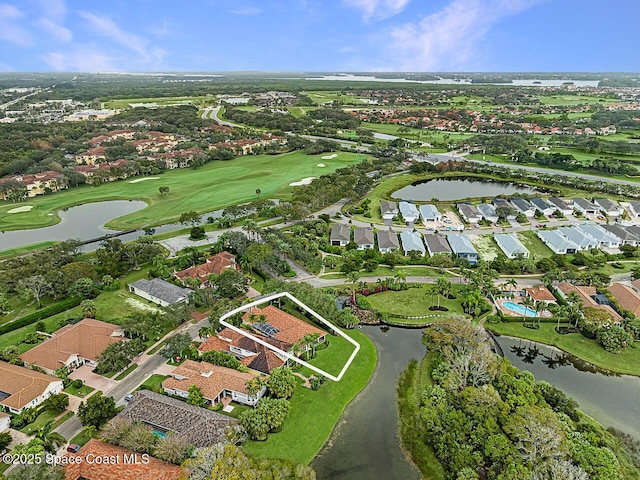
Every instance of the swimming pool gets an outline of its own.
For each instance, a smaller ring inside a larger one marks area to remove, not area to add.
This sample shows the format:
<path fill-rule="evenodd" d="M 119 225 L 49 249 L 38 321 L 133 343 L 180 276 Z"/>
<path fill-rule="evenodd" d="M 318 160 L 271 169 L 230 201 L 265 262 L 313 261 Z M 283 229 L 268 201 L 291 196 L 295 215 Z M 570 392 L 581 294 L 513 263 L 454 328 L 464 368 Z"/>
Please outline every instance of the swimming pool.
<path fill-rule="evenodd" d="M 516 303 L 510 301 L 502 302 L 503 307 L 516 313 L 520 316 L 531 317 L 537 317 L 539 316 L 536 311 Z"/>

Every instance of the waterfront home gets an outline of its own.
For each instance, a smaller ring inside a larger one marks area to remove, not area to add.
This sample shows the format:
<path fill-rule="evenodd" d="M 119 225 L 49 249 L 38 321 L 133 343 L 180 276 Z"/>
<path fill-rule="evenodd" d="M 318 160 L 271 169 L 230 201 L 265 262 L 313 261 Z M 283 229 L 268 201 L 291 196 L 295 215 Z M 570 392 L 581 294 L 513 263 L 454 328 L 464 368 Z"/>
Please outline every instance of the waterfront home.
<path fill-rule="evenodd" d="M 556 208 L 555 206 L 549 203 L 545 200 L 539 197 L 534 197 L 529 200 L 535 209 L 541 211 L 546 217 L 552 214 Z"/>
<path fill-rule="evenodd" d="M 531 203 L 523 198 L 519 197 L 511 197 L 510 200 L 511 204 L 515 207 L 516 210 L 523 214 L 527 217 L 533 217 L 535 213 L 535 209 Z"/>
<path fill-rule="evenodd" d="M 597 295 L 596 288 L 592 286 L 577 286 L 567 282 L 563 282 L 558 285 L 557 289 L 561 296 L 566 299 L 568 294 L 571 292 L 575 292 L 583 307 L 590 307 L 605 311 L 608 314 L 613 318 L 613 322 L 619 323 L 623 318 L 609 305 L 599 304 L 595 299 Z"/>
<path fill-rule="evenodd" d="M 381 215 L 384 220 L 391 220 L 397 216 L 399 210 L 398 209 L 397 203 L 392 201 L 382 200 L 380 204 Z"/>
<path fill-rule="evenodd" d="M 419 208 L 420 214 L 422 218 L 423 223 L 428 227 L 432 224 L 440 220 L 441 218 L 441 214 L 438 210 L 436 206 L 431 204 L 421 205 Z"/>
<path fill-rule="evenodd" d="M 406 224 L 412 224 L 421 216 L 416 206 L 412 203 L 404 201 L 399 202 L 399 209 L 402 216 Z"/>
<path fill-rule="evenodd" d="M 572 206 L 562 199 L 558 197 L 552 197 L 548 199 L 550 204 L 555 207 L 554 210 L 556 209 L 560 211 L 564 216 L 569 215 L 573 213 L 573 209 Z"/>
<path fill-rule="evenodd" d="M 482 216 L 476 207 L 470 204 L 466 203 L 457 203 L 456 206 L 463 220 L 470 224 L 477 224 L 482 218 Z"/>
<path fill-rule="evenodd" d="M 615 298 L 622 309 L 627 310 L 637 317 L 640 317 L 640 294 L 628 286 L 621 283 L 614 283 L 608 287 L 609 293 Z"/>
<path fill-rule="evenodd" d="M 177 286 L 158 278 L 151 279 L 153 280 L 141 279 L 127 285 L 130 292 L 163 307 L 166 307 L 178 303 L 188 303 L 189 295 L 193 292 L 190 289 Z"/>
<path fill-rule="evenodd" d="M 495 224 L 499 221 L 499 217 L 496 213 L 495 208 L 493 205 L 486 203 L 477 206 L 478 211 L 484 220 L 488 221 Z"/>

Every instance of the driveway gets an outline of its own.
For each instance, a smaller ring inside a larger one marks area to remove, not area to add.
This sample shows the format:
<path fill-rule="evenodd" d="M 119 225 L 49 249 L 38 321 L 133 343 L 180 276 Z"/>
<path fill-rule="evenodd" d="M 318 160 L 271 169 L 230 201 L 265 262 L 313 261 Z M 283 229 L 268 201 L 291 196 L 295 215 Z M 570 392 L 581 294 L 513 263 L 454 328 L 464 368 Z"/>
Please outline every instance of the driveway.
<path fill-rule="evenodd" d="M 115 386 L 117 382 L 113 380 L 91 372 L 94 368 L 88 365 L 84 365 L 77 369 L 68 376 L 73 380 L 80 379 L 87 385 L 97 390 L 105 392 L 109 390 Z"/>

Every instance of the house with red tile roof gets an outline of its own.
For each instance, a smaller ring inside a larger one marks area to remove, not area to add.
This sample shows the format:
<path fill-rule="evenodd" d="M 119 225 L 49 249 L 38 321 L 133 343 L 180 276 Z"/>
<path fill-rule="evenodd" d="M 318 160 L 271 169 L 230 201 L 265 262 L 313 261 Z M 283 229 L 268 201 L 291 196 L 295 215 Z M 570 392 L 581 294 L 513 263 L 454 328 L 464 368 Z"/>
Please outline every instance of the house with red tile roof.
<path fill-rule="evenodd" d="M 186 473 L 180 466 L 165 462 L 145 454 L 136 454 L 135 452 L 94 439 L 90 439 L 77 453 L 67 453 L 66 456 L 75 458 L 80 457 L 75 461 L 69 461 L 65 467 L 65 480 L 149 480 L 178 480 L 186 477 Z M 111 461 L 96 461 L 98 459 Z"/>
<path fill-rule="evenodd" d="M 71 369 L 87 364 L 95 366 L 97 358 L 108 345 L 123 340 L 124 333 L 120 326 L 89 318 L 85 318 L 76 324 L 68 325 L 54 332 L 49 339 L 20 355 L 19 359 L 28 364 L 38 366 L 48 373 L 52 374 L 58 369 L 65 366 Z"/>
<path fill-rule="evenodd" d="M 640 317 L 640 294 L 631 288 L 621 283 L 613 283 L 608 289 L 610 293 L 617 301 L 620 307 L 633 313 L 635 316 Z"/>
<path fill-rule="evenodd" d="M 215 336 L 210 336 L 198 346 L 198 351 L 202 354 L 211 351 L 219 351 L 234 354 L 246 367 L 269 375 L 273 370 L 282 366 L 286 363 L 286 359 L 280 356 L 274 351 L 255 341 L 226 327 Z M 291 353 L 293 349 L 293 345 L 256 333 L 251 333 L 256 337 L 281 350 Z"/>
<path fill-rule="evenodd" d="M 53 171 L 46 171 L 33 174 L 16 175 L 0 178 L 0 185 L 8 181 L 13 181 L 22 183 L 26 189 L 26 193 L 25 197 L 34 197 L 38 195 L 43 195 L 49 192 L 55 192 L 68 187 L 68 179 L 61 173 Z M 0 192 L 0 198 L 6 200 L 10 197 L 8 192 Z"/>
<path fill-rule="evenodd" d="M 0 406 L 6 408 L 10 413 L 19 414 L 24 409 L 38 406 L 45 400 L 52 395 L 60 393 L 64 387 L 61 379 L 19 366 L 0 361 Z"/>
<path fill-rule="evenodd" d="M 221 402 L 225 403 L 230 401 L 234 401 L 251 406 L 255 406 L 266 392 L 266 385 L 258 393 L 250 393 L 246 383 L 260 375 L 255 373 L 243 372 L 232 369 L 211 364 L 207 362 L 199 362 L 191 360 L 186 360 L 173 371 L 170 377 L 162 382 L 163 389 L 167 394 L 187 398 L 189 394 L 189 388 L 193 385 L 198 386 L 204 398 L 212 405 Z"/>
<path fill-rule="evenodd" d="M 304 343 L 305 336 L 310 335 L 317 335 L 315 345 L 323 343 L 326 339 L 327 332 L 316 327 L 272 305 L 269 305 L 263 308 L 255 307 L 250 308 L 242 317 L 244 322 L 252 326 L 254 330 L 263 335 L 293 345 L 299 344 L 301 352 L 311 349 L 310 345 Z"/>
<path fill-rule="evenodd" d="M 239 266 L 236 261 L 236 257 L 229 252 L 223 251 L 207 259 L 205 263 L 174 273 L 174 276 L 180 280 L 184 284 L 186 278 L 191 278 L 198 279 L 201 283 L 201 288 L 211 287 L 208 276 L 214 274 L 219 275 L 226 269 L 234 269 L 239 270 Z"/>
<path fill-rule="evenodd" d="M 530 298 L 534 302 L 543 302 L 547 304 L 553 303 L 553 304 L 557 303 L 557 300 L 550 290 L 543 286 L 539 286 L 535 287 L 528 287 L 524 289 L 526 296 Z"/>
<path fill-rule="evenodd" d="M 562 282 L 557 287 L 559 292 L 566 298 L 570 292 L 575 292 L 583 306 L 584 307 L 591 307 L 603 310 L 612 316 L 614 322 L 618 323 L 622 321 L 622 317 L 609 305 L 600 304 L 596 302 L 595 297 L 597 294 L 596 288 L 591 286 L 577 286 L 566 282 Z"/>

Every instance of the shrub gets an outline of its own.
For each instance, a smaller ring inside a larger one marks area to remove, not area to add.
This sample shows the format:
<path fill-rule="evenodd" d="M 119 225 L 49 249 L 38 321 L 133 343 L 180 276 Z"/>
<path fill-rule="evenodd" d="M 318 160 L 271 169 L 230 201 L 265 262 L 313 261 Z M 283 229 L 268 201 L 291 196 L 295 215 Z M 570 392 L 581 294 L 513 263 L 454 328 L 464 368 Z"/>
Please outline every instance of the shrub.
<path fill-rule="evenodd" d="M 596 338 L 606 351 L 614 353 L 619 353 L 629 346 L 633 343 L 633 336 L 621 327 L 614 325 L 607 328 L 603 328 L 598 331 Z"/>
<path fill-rule="evenodd" d="M 82 300 L 78 298 L 71 298 L 39 310 L 7 324 L 0 326 L 0 335 L 7 333 L 32 324 L 44 319 L 78 306 Z"/>
<path fill-rule="evenodd" d="M 83 381 L 79 379 L 75 379 L 77 380 L 73 380 L 72 384 L 73 388 L 77 389 L 82 388 L 83 384 Z"/>

